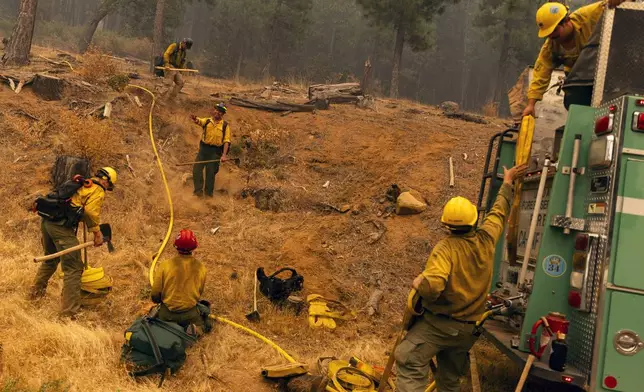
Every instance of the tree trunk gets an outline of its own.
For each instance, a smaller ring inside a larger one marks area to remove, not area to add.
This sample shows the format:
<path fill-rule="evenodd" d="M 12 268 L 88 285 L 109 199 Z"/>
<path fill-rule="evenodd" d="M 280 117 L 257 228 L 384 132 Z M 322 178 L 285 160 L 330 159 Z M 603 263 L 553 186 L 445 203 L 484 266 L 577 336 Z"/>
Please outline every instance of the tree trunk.
<path fill-rule="evenodd" d="M 494 91 L 493 100 L 500 105 L 501 102 L 505 94 L 504 89 L 505 85 L 504 75 L 506 74 L 507 70 L 505 61 L 508 55 L 510 42 L 512 12 L 513 12 L 516 0 L 508 0 L 505 22 L 503 31 L 504 31 L 503 39 L 499 55 L 499 59 L 496 80 Z"/>
<path fill-rule="evenodd" d="M 14 28 L 8 44 L 5 49 L 5 54 L 2 59 L 3 65 L 27 65 L 29 62 L 29 57 L 33 36 L 37 5 L 37 0 L 21 0 L 17 22 Z"/>
<path fill-rule="evenodd" d="M 369 58 L 365 61 L 364 66 L 363 77 L 361 85 L 362 90 L 365 94 L 369 94 L 370 90 L 372 72 L 372 68 L 371 59 Z"/>
<path fill-rule="evenodd" d="M 242 62 L 243 62 L 243 58 L 245 46 L 245 40 L 242 40 L 241 46 L 239 51 L 235 74 L 235 81 L 238 82 L 240 77 Z"/>
<path fill-rule="evenodd" d="M 99 6 L 93 13 L 91 18 L 89 22 L 85 27 L 83 34 L 79 42 L 79 50 L 81 54 L 86 52 L 91 42 L 96 30 L 99 23 L 110 13 L 115 10 L 118 5 L 119 0 L 102 0 Z"/>
<path fill-rule="evenodd" d="M 330 41 L 328 57 L 329 59 L 329 63 L 332 64 L 333 62 L 333 56 L 335 44 L 336 36 L 336 28 L 334 27 L 332 31 L 331 39 Z"/>
<path fill-rule="evenodd" d="M 270 30 L 270 42 L 268 46 L 267 64 L 263 70 L 263 76 L 267 81 L 274 73 L 273 71 L 276 67 L 276 60 L 278 48 L 278 44 L 276 38 L 277 27 L 280 16 L 281 9 L 283 0 L 277 0 L 275 10 L 272 18 Z"/>
<path fill-rule="evenodd" d="M 87 159 L 64 155 L 56 156 L 56 160 L 51 171 L 52 176 L 51 180 L 54 186 L 54 188 L 57 187 L 66 181 L 72 179 L 73 175 L 79 174 L 85 178 L 89 178 L 91 172 L 90 169 L 90 163 Z"/>
<path fill-rule="evenodd" d="M 154 69 L 154 58 L 156 54 L 161 52 L 162 48 L 163 33 L 163 29 L 164 11 L 165 0 L 157 0 L 155 17 L 153 39 L 153 46 L 151 58 L 150 67 L 151 73 Z"/>
<path fill-rule="evenodd" d="M 399 94 L 399 79 L 402 60 L 402 55 L 404 46 L 405 30 L 402 22 L 400 22 L 396 30 L 396 39 L 394 51 L 392 73 L 390 91 L 390 98 L 398 98 Z"/>
<path fill-rule="evenodd" d="M 63 95 L 64 85 L 64 80 L 53 76 L 41 74 L 36 74 L 33 82 L 32 89 L 36 95 L 45 100 L 49 101 L 54 100 L 58 100 L 62 99 Z"/>

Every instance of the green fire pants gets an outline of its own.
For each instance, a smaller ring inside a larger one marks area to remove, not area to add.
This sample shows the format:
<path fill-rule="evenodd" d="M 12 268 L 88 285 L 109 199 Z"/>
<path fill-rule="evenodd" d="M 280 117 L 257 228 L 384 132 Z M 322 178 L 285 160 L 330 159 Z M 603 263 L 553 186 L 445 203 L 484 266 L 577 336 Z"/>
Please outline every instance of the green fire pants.
<path fill-rule="evenodd" d="M 405 337 L 395 350 L 395 356 L 398 376 L 395 389 L 400 392 L 424 392 L 428 385 L 429 362 L 436 355 L 438 372 L 436 379 L 438 392 L 455 392 L 460 391 L 460 378 L 465 375 L 469 367 L 469 358 L 468 353 L 478 338 L 473 335 L 474 325 L 432 315 L 427 312 L 415 321 Z"/>
<path fill-rule="evenodd" d="M 46 261 L 41 264 L 34 280 L 31 292 L 32 299 L 44 296 L 49 280 L 56 270 L 60 261 L 62 271 L 64 275 L 62 297 L 62 302 L 61 315 L 68 316 L 76 314 L 80 310 L 81 288 L 81 278 L 84 268 L 80 251 L 74 251 L 58 258 Z M 74 246 L 79 244 L 78 240 L 75 234 L 74 229 L 65 227 L 43 219 L 41 224 L 42 240 L 43 247 L 46 255 L 52 254 Z"/>
<path fill-rule="evenodd" d="M 219 170 L 220 162 L 210 162 L 212 163 L 198 164 L 194 164 L 193 169 L 194 194 L 200 196 L 204 194 L 204 167 L 205 169 L 205 194 L 208 196 L 212 196 L 214 191 L 215 181 L 215 177 Z M 200 146 L 199 151 L 194 161 L 220 160 L 223 153 L 223 146 L 218 146 L 210 145 L 200 142 Z"/>
<path fill-rule="evenodd" d="M 193 334 L 198 337 L 203 335 L 205 326 L 204 320 L 201 315 L 197 307 L 181 312 L 174 312 L 168 309 L 165 304 L 161 304 L 157 316 L 160 320 L 177 323 L 182 327 L 189 330 L 190 324 L 194 325 Z"/>

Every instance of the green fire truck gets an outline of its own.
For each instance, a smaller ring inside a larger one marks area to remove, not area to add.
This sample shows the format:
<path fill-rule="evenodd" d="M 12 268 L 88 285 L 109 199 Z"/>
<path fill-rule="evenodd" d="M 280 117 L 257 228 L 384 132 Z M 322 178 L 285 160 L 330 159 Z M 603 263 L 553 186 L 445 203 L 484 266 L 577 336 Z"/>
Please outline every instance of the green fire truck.
<path fill-rule="evenodd" d="M 529 380 L 545 384 L 545 390 L 644 391 L 644 71 L 644 42 L 641 38 L 644 3 L 625 3 L 617 9 L 606 13 L 598 58 L 592 107 L 571 105 L 565 126 L 556 132 L 554 148 L 538 169 L 527 174 L 522 187 L 518 229 L 517 260 L 513 265 L 508 260 L 505 241 L 501 239 L 497 245 L 493 286 L 489 298 L 490 305 L 504 303 L 508 310 L 504 315 L 490 320 L 485 324 L 485 334 L 502 352 L 522 367 L 529 362 Z M 502 166 L 513 165 L 518 129 L 509 129 L 495 135 L 490 141 L 478 203 L 482 215 L 490 208 L 502 181 Z M 564 362 L 553 366 L 553 355 L 560 359 L 563 352 Z"/>

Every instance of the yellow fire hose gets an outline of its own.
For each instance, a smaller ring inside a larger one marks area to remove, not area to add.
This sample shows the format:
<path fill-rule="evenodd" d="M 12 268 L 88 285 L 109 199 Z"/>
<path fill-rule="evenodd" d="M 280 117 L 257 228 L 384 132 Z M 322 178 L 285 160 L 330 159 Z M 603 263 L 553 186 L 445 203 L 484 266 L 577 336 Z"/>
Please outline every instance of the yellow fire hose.
<path fill-rule="evenodd" d="M 153 134 L 152 117 L 153 109 L 156 101 L 155 96 L 152 92 L 145 88 L 137 85 L 128 84 L 126 87 L 136 88 L 147 92 L 152 97 L 152 101 L 149 113 L 149 134 L 152 146 L 161 175 L 170 209 L 170 220 L 168 229 L 165 237 L 158 251 L 156 252 L 149 270 L 149 277 L 150 285 L 153 285 L 154 276 L 154 272 L 157 262 L 161 255 L 170 237 L 172 231 L 174 220 L 173 206 L 170 192 L 163 168 L 162 163 L 157 150 Z"/>
<path fill-rule="evenodd" d="M 150 286 L 154 281 L 154 270 L 158 260 L 167 244 L 172 231 L 174 220 L 173 206 L 168 184 L 163 169 L 162 163 L 157 151 L 153 135 L 152 118 L 153 109 L 156 101 L 155 95 L 146 88 L 136 85 L 128 84 L 127 87 L 136 88 L 144 91 L 152 97 L 152 101 L 149 113 L 149 135 L 158 166 L 162 177 L 170 209 L 170 220 L 168 230 L 159 250 L 155 255 L 149 273 Z M 253 336 L 272 347 L 290 363 L 296 363 L 295 359 L 275 343 L 257 332 L 251 329 L 220 316 L 210 315 L 212 319 L 219 321 L 241 330 Z M 334 389 L 327 386 L 327 391 L 339 391 L 343 392 L 344 390 L 335 377 L 331 377 L 334 386 L 339 389 Z M 435 381 L 428 388 L 425 392 L 432 392 L 435 388 Z"/>
<path fill-rule="evenodd" d="M 291 357 L 288 353 L 271 340 L 256 332 L 251 329 L 224 318 L 220 316 L 210 315 L 210 318 L 227 324 L 231 326 L 241 330 L 257 338 L 275 349 L 287 360 L 291 363 L 296 363 L 295 359 Z"/>
<path fill-rule="evenodd" d="M 152 115 L 155 102 L 155 97 L 153 93 L 144 87 L 129 84 L 127 87 L 137 88 L 146 92 L 152 97 L 152 102 L 149 114 L 149 128 L 150 138 L 165 188 L 170 209 L 170 222 L 166 236 L 160 248 L 154 258 L 150 270 L 149 277 L 151 286 L 154 281 L 154 270 L 157 262 L 167 243 L 171 233 L 174 221 L 173 206 L 168 184 L 164 173 L 162 163 L 157 151 L 153 134 L 152 119 Z M 227 324 L 243 331 L 259 339 L 270 346 L 274 348 L 286 359 L 291 363 L 296 362 L 289 354 L 272 341 L 258 333 L 248 328 L 224 318 L 220 316 L 211 315 L 210 317 L 216 320 Z"/>

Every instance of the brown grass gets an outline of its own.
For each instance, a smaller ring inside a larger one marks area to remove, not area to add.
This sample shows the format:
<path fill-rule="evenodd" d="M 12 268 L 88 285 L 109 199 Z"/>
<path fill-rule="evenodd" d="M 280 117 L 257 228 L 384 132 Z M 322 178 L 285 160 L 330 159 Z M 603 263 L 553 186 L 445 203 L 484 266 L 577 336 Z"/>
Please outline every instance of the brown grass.
<path fill-rule="evenodd" d="M 499 104 L 496 102 L 491 101 L 487 103 L 482 107 L 482 109 L 483 115 L 489 117 L 497 117 L 498 115 L 498 108 Z"/>
<path fill-rule="evenodd" d="M 123 150 L 121 137 L 116 129 L 112 127 L 110 120 L 100 120 L 93 117 L 85 118 L 81 118 L 69 111 L 61 111 L 56 124 L 57 129 L 63 139 L 63 153 L 76 156 L 87 158 L 93 163 L 106 165 L 117 157 Z"/>
<path fill-rule="evenodd" d="M 83 61 L 81 67 L 79 67 L 78 72 L 83 79 L 88 82 L 93 84 L 106 83 L 111 78 L 120 73 L 121 67 L 119 63 L 108 55 L 92 45 L 82 57 Z"/>
<path fill-rule="evenodd" d="M 191 196 L 192 181 L 182 181 L 192 168 L 173 164 L 194 159 L 201 130 L 185 122 L 190 113 L 201 115 L 211 107 L 203 96 L 194 96 L 194 100 L 155 109 L 155 132 L 174 207 L 173 235 L 182 228 L 194 229 L 200 245 L 195 255 L 209 267 L 205 295 L 213 304 L 214 312 L 242 324 L 252 305 L 253 273 L 260 266 L 271 272 L 281 266 L 294 266 L 305 278 L 304 295 L 315 293 L 339 299 L 356 312 L 363 308 L 378 279 L 385 293 L 379 314 L 370 320 L 363 311 L 355 321 L 339 322 L 335 331 L 309 329 L 305 311 L 297 317 L 291 310 L 278 310 L 260 295 L 257 302 L 262 321 L 251 327 L 271 339 L 297 359 L 313 366 L 319 356 L 355 357 L 383 366 L 399 326 L 409 283 L 422 268 L 429 248 L 443 236 L 438 223 L 441 204 L 455 193 L 474 199 L 486 144 L 472 135 L 486 141 L 496 128 L 446 120 L 436 116 L 407 119 L 394 116 L 395 110 L 369 114 L 339 105 L 323 113 L 296 113 L 286 117 L 235 107 L 227 115 L 236 145 L 245 137 L 278 147 L 271 158 L 291 155 L 294 159 L 272 162 L 273 168 L 222 165 L 216 187 L 223 191 L 208 201 Z M 0 126 L 10 131 L 0 143 L 0 184 L 0 197 L 7 202 L 0 218 L 0 341 L 3 350 L 0 365 L 0 391 L 157 391 L 156 378 L 134 382 L 127 377 L 118 362 L 124 332 L 134 319 L 150 307 L 147 269 L 169 227 L 170 215 L 164 187 L 147 136 L 147 108 L 128 106 L 108 120 L 81 118 L 58 103 L 42 103 L 27 92 L 16 95 L 0 89 Z M 119 180 L 114 192 L 108 193 L 103 208 L 103 221 L 113 224 L 115 254 L 101 248 L 88 251 L 91 266 L 102 266 L 115 281 L 113 291 L 105 302 L 85 310 L 78 322 L 57 321 L 62 281 L 54 275 L 45 298 L 34 304 L 25 299 L 37 267 L 30 258 L 41 253 L 39 219 L 19 206 L 24 196 L 47 185 L 49 170 L 57 152 L 82 153 L 95 165 L 110 164 L 118 168 Z M 165 390 L 258 392 L 275 390 L 275 386 L 261 379 L 259 367 L 284 362 L 274 350 L 249 335 L 220 323 L 214 331 L 191 349 L 183 370 L 166 381 Z M 427 212 L 417 216 L 383 218 L 387 204 L 378 201 L 391 183 L 414 187 L 431 201 Z M 482 342 L 476 347 L 484 391 L 509 391 L 517 376 L 494 350 Z M 252 198 L 242 199 L 239 192 L 248 185 L 253 188 L 276 187 L 282 189 L 285 203 L 298 207 L 275 213 L 256 210 Z M 466 150 L 472 163 L 458 162 L 457 187 L 447 188 L 446 156 L 460 156 Z M 352 212 L 343 214 L 315 209 L 314 202 L 352 205 Z M 204 91 L 228 91 L 233 83 L 204 80 Z M 388 228 L 378 243 L 367 243 L 375 229 L 372 220 L 378 220 Z M 41 118 L 41 125 L 13 112 L 19 107 Z M 126 171 L 124 154 L 129 154 L 136 175 Z M 161 258 L 174 254 L 171 242 Z M 150 79 L 137 82 L 153 89 Z M 462 390 L 470 390 L 466 379 Z M 188 82 L 186 91 L 195 94 Z M 220 227 L 214 236 L 209 230 Z"/>

